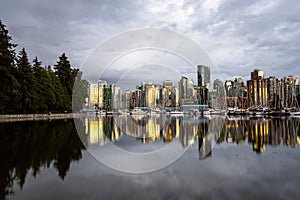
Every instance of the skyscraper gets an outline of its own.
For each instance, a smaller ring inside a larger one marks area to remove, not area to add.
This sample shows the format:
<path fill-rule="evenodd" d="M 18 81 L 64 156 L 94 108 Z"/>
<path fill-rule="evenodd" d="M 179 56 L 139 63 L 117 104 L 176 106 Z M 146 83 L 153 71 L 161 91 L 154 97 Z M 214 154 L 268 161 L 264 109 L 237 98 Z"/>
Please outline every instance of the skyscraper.
<path fill-rule="evenodd" d="M 259 78 L 259 77 L 262 78 L 264 77 L 264 71 L 263 71 L 259 69 L 254 69 L 253 73 L 252 71 L 251 74 L 251 80 L 255 80 Z"/>
<path fill-rule="evenodd" d="M 194 104 L 194 85 L 194 81 L 192 79 L 188 79 L 187 77 L 182 76 L 179 82 L 179 93 L 180 97 L 181 105 L 186 104 Z"/>
<path fill-rule="evenodd" d="M 203 86 L 208 88 L 210 83 L 210 68 L 208 66 L 202 65 L 198 65 L 197 68 L 197 74 L 198 82 L 198 86 Z"/>
<path fill-rule="evenodd" d="M 251 71 L 251 80 L 248 80 L 247 82 L 248 94 L 248 105 L 253 106 L 268 106 L 268 79 L 265 79 L 264 77 L 264 73 L 263 71 L 259 69 L 255 69 L 252 73 Z"/>

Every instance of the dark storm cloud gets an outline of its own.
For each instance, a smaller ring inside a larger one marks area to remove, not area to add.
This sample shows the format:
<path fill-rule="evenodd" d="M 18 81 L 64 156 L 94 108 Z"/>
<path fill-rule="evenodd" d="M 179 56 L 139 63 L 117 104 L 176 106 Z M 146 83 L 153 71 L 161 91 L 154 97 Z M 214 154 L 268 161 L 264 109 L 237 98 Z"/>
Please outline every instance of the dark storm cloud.
<path fill-rule="evenodd" d="M 293 74 L 300 76 L 299 68 L 300 24 L 299 16 L 300 10 L 300 3 L 296 0 L 285 1 L 281 0 L 240 1 L 236 0 L 226 1 L 220 0 L 198 1 L 138 1 L 106 0 L 82 1 L 78 0 L 58 1 L 37 1 L 29 0 L 25 1 L 5 0 L 0 7 L 0 17 L 7 26 L 13 38 L 14 42 L 19 44 L 20 48 L 25 47 L 32 58 L 37 55 L 45 64 L 54 65 L 61 53 L 66 52 L 74 66 L 79 67 L 95 46 L 114 35 L 133 28 L 148 27 L 162 27 L 178 31 L 190 37 L 205 48 L 213 61 L 219 68 L 224 80 L 236 76 L 249 77 L 250 72 L 255 68 L 260 68 L 265 71 L 267 76 L 274 75 L 281 77 Z"/>
<path fill-rule="evenodd" d="M 130 21 L 134 20 L 134 14 L 133 10 L 137 10 L 141 5 L 132 1 L 126 2 L 121 0 L 117 1 L 89 1 L 88 3 L 79 0 L 71 1 L 35 1 L 31 0 L 25 1 L 17 1 L 14 0 L 2 2 L 0 10 L 2 20 L 8 26 L 10 33 L 13 37 L 14 41 L 19 44 L 20 48 L 25 47 L 33 58 L 36 54 L 47 64 L 54 64 L 60 54 L 66 52 L 78 67 L 86 55 L 95 45 L 105 39 L 110 35 L 109 31 L 119 24 L 121 24 L 125 21 Z"/>
<path fill-rule="evenodd" d="M 280 77 L 292 74 L 300 75 L 299 71 L 295 70 L 295 66 L 299 65 L 300 59 L 298 55 L 299 51 L 300 24 L 299 22 L 300 4 L 296 1 L 266 1 L 226 1 L 218 6 L 218 11 L 211 16 L 213 20 L 208 23 L 207 27 L 213 24 L 223 23 L 213 29 L 207 30 L 211 37 L 227 40 L 231 43 L 228 48 L 232 48 L 232 51 L 223 62 L 218 61 L 217 63 L 227 74 L 234 73 L 242 76 L 249 75 L 253 68 L 261 67 L 268 75 L 275 75 Z M 234 52 L 236 49 L 240 51 L 236 56 Z M 226 50 L 226 46 L 223 46 L 224 50 Z M 238 59 L 243 57 L 243 60 Z"/>

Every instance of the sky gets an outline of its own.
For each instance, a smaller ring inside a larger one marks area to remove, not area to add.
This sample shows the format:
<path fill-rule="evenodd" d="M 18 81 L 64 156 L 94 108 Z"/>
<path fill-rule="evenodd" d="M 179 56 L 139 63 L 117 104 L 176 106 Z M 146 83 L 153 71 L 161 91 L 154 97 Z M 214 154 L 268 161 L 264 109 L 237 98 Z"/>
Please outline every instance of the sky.
<path fill-rule="evenodd" d="M 28 0 L 2 0 L 0 10 L 0 18 L 7 27 L 14 43 L 18 44 L 18 51 L 24 47 L 32 60 L 36 55 L 46 65 L 54 65 L 64 51 L 69 58 L 73 67 L 80 68 L 90 54 L 100 44 L 118 34 L 135 29 L 154 27 L 175 31 L 191 39 L 201 46 L 218 69 L 223 80 L 232 79 L 242 76 L 245 80 L 249 79 L 250 73 L 253 69 L 259 68 L 265 71 L 265 77 L 273 75 L 279 78 L 290 75 L 300 76 L 300 70 L 299 66 L 300 60 L 299 54 L 300 50 L 300 2 L 296 0 L 261 0 L 257 1 L 251 0 L 246 1 L 234 0 L 193 0 L 189 1 L 173 0 L 158 1 L 150 0 L 141 1 L 117 0 L 92 0 L 88 1 L 74 0 L 42 0 L 38 1 Z M 149 66 L 149 62 L 142 66 Z"/>

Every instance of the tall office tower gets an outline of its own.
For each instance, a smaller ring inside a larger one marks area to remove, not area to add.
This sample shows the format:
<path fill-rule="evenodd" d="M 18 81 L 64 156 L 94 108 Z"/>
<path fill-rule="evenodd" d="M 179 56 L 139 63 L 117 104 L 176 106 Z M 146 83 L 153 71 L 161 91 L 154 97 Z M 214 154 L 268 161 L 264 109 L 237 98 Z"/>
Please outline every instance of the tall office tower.
<path fill-rule="evenodd" d="M 130 107 L 132 92 L 128 90 L 123 94 L 122 104 L 122 108 L 125 109 L 130 109 Z"/>
<path fill-rule="evenodd" d="M 233 82 L 230 80 L 226 80 L 225 83 L 225 88 L 226 96 L 229 97 L 233 97 Z"/>
<path fill-rule="evenodd" d="M 163 88 L 165 92 L 165 106 L 176 106 L 172 104 L 174 104 L 174 99 L 176 94 L 172 93 L 174 92 L 173 89 L 173 82 L 170 80 L 167 80 L 163 81 Z"/>
<path fill-rule="evenodd" d="M 274 109 L 278 108 L 279 99 L 277 86 L 278 85 L 278 81 L 274 76 L 270 76 L 268 79 L 268 103 L 270 108 Z"/>
<path fill-rule="evenodd" d="M 182 99 L 186 99 L 187 87 L 187 82 L 188 78 L 183 76 L 182 76 L 179 82 L 178 83 L 179 92 L 180 96 L 180 102 Z"/>
<path fill-rule="evenodd" d="M 213 88 L 215 91 L 217 96 L 225 96 L 225 89 L 222 81 L 218 79 L 216 79 L 215 81 L 214 79 Z"/>
<path fill-rule="evenodd" d="M 234 82 L 233 83 L 233 94 L 235 98 L 235 106 L 237 106 L 239 108 L 243 108 L 247 107 L 248 102 L 247 101 L 247 87 L 245 85 L 243 78 L 239 77 L 240 78 L 235 78 Z"/>
<path fill-rule="evenodd" d="M 225 89 L 224 85 L 222 81 L 218 79 L 215 79 L 213 85 L 213 90 L 211 94 L 212 100 L 212 107 L 218 109 L 224 109 L 226 106 L 226 102 Z"/>
<path fill-rule="evenodd" d="M 206 87 L 209 88 L 210 82 L 210 67 L 203 65 L 198 65 L 197 68 L 197 74 L 198 82 L 198 86 L 202 87 Z"/>
<path fill-rule="evenodd" d="M 298 101 L 297 103 L 296 89 L 299 84 L 298 78 L 295 76 L 291 76 L 291 75 L 283 78 L 283 82 L 284 102 L 284 107 L 297 107 Z"/>
<path fill-rule="evenodd" d="M 182 105 L 185 104 L 194 104 L 194 93 L 195 95 L 194 88 L 194 81 L 192 79 L 188 79 L 187 77 L 182 76 L 179 82 L 179 90 L 180 102 Z"/>
<path fill-rule="evenodd" d="M 176 96 L 173 96 L 172 101 L 172 106 L 174 107 L 178 107 L 179 105 L 179 89 L 174 86 L 173 85 L 173 90 L 172 88 L 173 94 Z"/>
<path fill-rule="evenodd" d="M 99 103 L 98 94 L 98 84 L 95 84 L 91 83 L 90 85 L 89 83 L 88 98 L 88 104 L 89 108 L 94 108 L 98 107 L 98 101 Z"/>
<path fill-rule="evenodd" d="M 137 86 L 137 90 L 138 88 L 140 90 L 140 94 L 139 101 L 140 107 L 152 107 L 150 108 L 156 107 L 156 103 L 157 97 L 159 94 L 156 87 L 155 87 L 153 83 L 149 82 L 144 82 L 140 84 L 142 85 Z"/>
<path fill-rule="evenodd" d="M 247 82 L 248 94 L 248 105 L 251 106 L 268 106 L 268 79 L 265 79 L 264 76 L 264 72 L 258 69 L 256 69 L 252 72 L 251 73 L 251 80 L 248 80 Z"/>
<path fill-rule="evenodd" d="M 112 106 L 113 110 L 117 110 L 121 108 L 121 98 L 122 92 L 120 87 L 112 87 Z"/>
<path fill-rule="evenodd" d="M 104 106 L 103 102 L 104 100 L 104 87 L 107 86 L 107 82 L 102 80 L 99 80 L 98 83 L 98 106 L 101 110 Z"/>
<path fill-rule="evenodd" d="M 111 111 L 112 109 L 112 91 L 113 91 L 115 87 L 114 83 L 113 85 L 107 85 L 103 86 L 103 106 L 102 108 L 107 111 Z"/>
<path fill-rule="evenodd" d="M 244 82 L 244 81 L 240 76 L 239 78 L 235 78 L 235 79 L 233 83 L 233 92 L 234 96 L 239 97 L 243 96 Z"/>
<path fill-rule="evenodd" d="M 156 87 L 151 83 L 147 83 L 146 86 L 146 99 L 145 97 L 146 101 L 146 107 L 155 108 L 156 106 L 157 88 L 156 90 Z"/>
<path fill-rule="evenodd" d="M 89 85 L 88 98 L 88 104 L 90 108 L 103 108 L 103 89 L 105 85 L 106 87 L 106 81 L 99 80 L 97 84 L 93 84 L 93 83 Z"/>
<path fill-rule="evenodd" d="M 164 81 L 163 82 L 163 87 L 167 89 L 169 93 L 170 91 L 170 94 L 173 86 L 173 82 L 170 80 L 166 80 Z"/>
<path fill-rule="evenodd" d="M 260 76 L 260 78 L 264 78 L 264 72 L 262 70 L 258 69 L 254 69 L 253 73 L 252 71 L 251 74 L 251 80 L 258 79 Z"/>

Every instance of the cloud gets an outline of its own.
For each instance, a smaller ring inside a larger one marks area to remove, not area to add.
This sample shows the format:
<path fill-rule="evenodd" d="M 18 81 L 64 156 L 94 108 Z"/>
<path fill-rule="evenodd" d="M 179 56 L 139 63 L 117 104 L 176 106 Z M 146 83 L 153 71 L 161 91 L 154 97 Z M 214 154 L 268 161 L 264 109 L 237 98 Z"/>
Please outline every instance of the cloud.
<path fill-rule="evenodd" d="M 37 2 L 32 0 L 26 1 L 15 0 L 3 2 L 0 11 L 2 20 L 8 27 L 15 42 L 19 44 L 20 48 L 25 47 L 31 58 L 37 56 L 46 64 L 54 65 L 61 53 L 66 52 L 74 67 L 79 67 L 95 46 L 114 35 L 131 29 L 145 27 L 159 27 L 174 30 L 184 34 L 192 39 L 205 48 L 212 61 L 217 65 L 224 80 L 233 76 L 240 76 L 247 77 L 253 69 L 259 67 L 264 70 L 266 75 L 274 75 L 280 78 L 292 74 L 300 76 L 300 72 L 297 68 L 300 62 L 299 53 L 300 39 L 300 22 L 299 18 L 300 4 L 297 0 L 286 1 L 280 0 L 269 1 L 265 0 L 255 1 L 222 0 L 190 1 L 136 1 L 108 0 L 83 2 L 79 0 L 69 1 L 41 1 Z"/>

